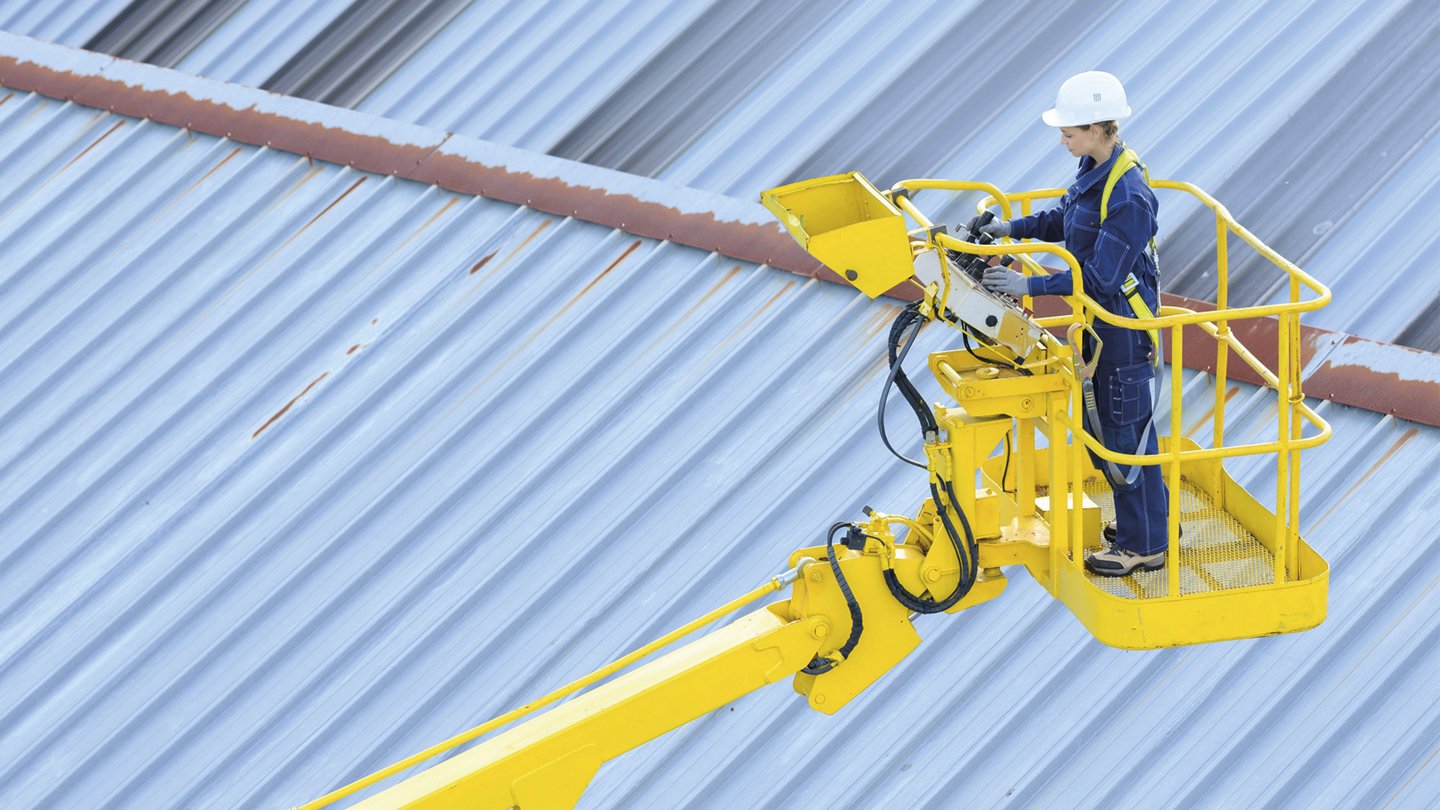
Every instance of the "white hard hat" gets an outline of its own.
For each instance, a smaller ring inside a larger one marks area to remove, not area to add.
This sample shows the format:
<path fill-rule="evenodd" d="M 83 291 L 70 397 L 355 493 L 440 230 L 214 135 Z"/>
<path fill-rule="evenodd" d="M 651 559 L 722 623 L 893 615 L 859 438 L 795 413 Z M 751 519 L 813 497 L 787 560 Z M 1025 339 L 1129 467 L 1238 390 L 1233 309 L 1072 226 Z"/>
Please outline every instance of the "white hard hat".
<path fill-rule="evenodd" d="M 1055 107 L 1044 112 L 1041 117 L 1045 124 L 1054 127 L 1082 126 L 1097 122 L 1128 118 L 1133 110 L 1128 106 L 1123 85 L 1114 75 L 1101 71 L 1087 71 L 1068 78 L 1061 86 L 1057 94 Z"/>

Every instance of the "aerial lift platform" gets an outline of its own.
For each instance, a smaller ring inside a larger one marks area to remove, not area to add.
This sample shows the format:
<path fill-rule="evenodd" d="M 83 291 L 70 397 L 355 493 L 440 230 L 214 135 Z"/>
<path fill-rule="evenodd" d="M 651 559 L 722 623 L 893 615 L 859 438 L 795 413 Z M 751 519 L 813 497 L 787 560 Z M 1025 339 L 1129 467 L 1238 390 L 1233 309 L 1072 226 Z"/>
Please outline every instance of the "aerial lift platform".
<path fill-rule="evenodd" d="M 664 656 L 605 683 L 364 800 L 360 807 L 572 808 L 602 763 L 767 684 L 787 678 L 813 709 L 833 715 L 920 645 L 914 615 L 965 610 L 1002 595 L 1007 567 L 1022 566 L 1101 642 L 1120 648 L 1151 649 L 1303 631 L 1321 623 L 1326 613 L 1328 565 L 1298 534 L 1300 452 L 1329 440 L 1331 427 L 1303 401 L 1298 317 L 1329 302 L 1330 291 L 1246 230 L 1210 195 L 1186 182 L 1158 180 L 1152 188 L 1189 194 L 1215 213 L 1218 289 L 1215 311 L 1163 307 L 1148 321 L 1107 312 L 1085 293 L 1079 262 L 1060 245 L 978 236 L 988 217 L 1028 215 L 1034 202 L 1061 196 L 1063 188 L 1008 194 L 982 181 L 908 180 L 882 192 L 857 172 L 805 181 L 764 192 L 761 199 L 802 247 L 864 294 L 913 293 L 891 329 L 885 398 L 893 384 L 916 411 L 924 446 L 929 495 L 915 516 L 874 511 L 831 525 L 825 544 L 794 550 L 785 573 L 579 681 L 303 806 L 321 808 L 592 686 L 664 646 L 776 591 L 789 587 L 789 598 L 760 608 Z M 1092 319 L 1169 338 L 1170 428 L 1153 456 L 1109 452 L 1085 427 L 1083 389 L 1095 365 Z M 1102 527 L 1113 515 L 1110 480 L 1093 466 L 1086 449 L 1117 465 L 1160 465 L 1169 486 L 1168 554 L 1165 568 L 1113 578 L 1090 575 L 1083 566 L 1084 550 L 1102 546 Z M 1018 301 L 986 291 L 977 282 L 987 262 L 997 257 L 1032 274 L 1047 272 L 1034 258 L 1046 252 L 1070 267 L 1076 284 L 1064 315 L 1037 319 Z M 1275 441 L 1233 445 L 1224 443 L 1226 378 L 1232 354 L 1277 392 Z M 1204 330 L 1202 350 L 1216 352 L 1212 444 L 1204 448 L 1182 436 L 1181 369 L 1186 326 Z M 1228 252 L 1232 235 L 1247 244 L 1289 277 L 1288 302 L 1237 308 L 1228 305 Z M 903 362 L 919 328 L 932 321 L 956 329 L 965 347 L 931 354 L 927 365 L 951 402 L 925 403 L 905 376 Z M 911 198 L 925 190 L 984 193 L 979 216 L 954 234 L 930 221 Z M 1226 474 L 1224 459 L 1269 454 L 1276 462 L 1275 509 L 1269 509 Z M 1274 317 L 1278 328 L 1276 369 L 1269 369 L 1232 333 L 1232 323 Z"/>

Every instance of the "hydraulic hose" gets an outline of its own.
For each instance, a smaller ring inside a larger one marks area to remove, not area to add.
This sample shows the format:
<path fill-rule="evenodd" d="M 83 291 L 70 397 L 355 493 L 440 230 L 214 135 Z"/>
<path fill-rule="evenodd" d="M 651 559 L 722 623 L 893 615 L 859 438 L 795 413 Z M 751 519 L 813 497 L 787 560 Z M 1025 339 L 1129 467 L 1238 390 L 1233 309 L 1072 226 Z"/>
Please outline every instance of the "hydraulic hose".
<path fill-rule="evenodd" d="M 848 608 L 852 622 L 851 631 L 845 643 L 838 650 L 838 659 L 829 657 L 815 656 L 802 672 L 813 675 L 818 675 L 829 671 L 848 657 L 858 643 L 863 631 L 863 616 L 851 589 L 839 565 L 834 548 L 834 537 L 838 531 L 852 525 L 846 522 L 837 522 L 831 527 L 827 536 L 827 555 L 828 561 Z"/>
<path fill-rule="evenodd" d="M 877 412 L 877 427 L 885 447 L 901 461 L 921 469 L 928 469 L 927 465 L 901 454 L 889 441 L 885 426 L 885 410 L 891 385 L 898 387 L 921 423 L 922 435 L 935 433 L 938 429 L 933 416 L 922 397 L 903 371 L 903 363 L 919 332 L 924 323 L 924 316 L 919 313 L 917 303 L 906 306 L 897 316 L 891 327 L 887 348 L 889 363 L 889 372 L 881 395 Z"/>
<path fill-rule="evenodd" d="M 952 486 L 948 480 L 940 479 L 951 508 L 947 509 L 936 486 L 932 483 L 930 488 L 939 516 L 956 553 L 960 569 L 959 581 L 950 595 L 941 600 L 926 599 L 908 591 L 895 574 L 893 569 L 885 569 L 884 576 L 887 586 L 896 600 L 913 612 L 927 614 L 943 612 L 956 604 L 968 594 L 978 573 L 978 546 L 965 513 L 959 506 Z M 949 515 L 951 509 L 958 515 L 964 531 L 965 543 L 963 549 L 958 538 L 960 534 L 956 529 Z"/>
<path fill-rule="evenodd" d="M 938 514 L 954 548 L 961 570 L 955 591 L 942 600 L 927 599 L 909 592 L 889 568 L 884 573 L 885 581 L 893 596 L 910 611 L 925 614 L 943 612 L 964 598 L 972 586 L 978 570 L 978 547 L 967 517 L 959 506 L 950 482 L 937 476 L 949 499 L 949 509 L 932 481 L 931 492 Z M 898 387 L 916 415 L 924 438 L 928 441 L 938 433 L 938 424 L 925 401 L 903 371 L 903 362 L 924 320 L 917 303 L 912 303 L 901 310 L 892 325 L 887 346 L 890 369 L 880 402 L 877 423 L 884 444 L 898 458 L 913 466 L 928 470 L 929 466 L 901 455 L 889 442 L 884 425 L 884 410 L 891 384 Z M 959 539 L 960 535 L 950 515 L 952 509 L 959 517 L 965 538 L 963 548 Z"/>

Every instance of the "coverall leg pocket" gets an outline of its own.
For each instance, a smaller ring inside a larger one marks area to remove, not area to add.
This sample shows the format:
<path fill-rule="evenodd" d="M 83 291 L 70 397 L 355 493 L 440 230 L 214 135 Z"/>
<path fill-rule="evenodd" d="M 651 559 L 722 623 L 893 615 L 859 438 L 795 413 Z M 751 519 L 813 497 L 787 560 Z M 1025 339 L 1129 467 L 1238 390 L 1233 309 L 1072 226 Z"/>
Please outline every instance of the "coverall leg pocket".
<path fill-rule="evenodd" d="M 1124 425 L 1136 423 L 1149 416 L 1152 404 L 1150 388 L 1154 375 L 1154 369 L 1149 361 L 1115 368 L 1109 391 L 1108 403 L 1109 411 L 1107 415 L 1111 424 Z"/>

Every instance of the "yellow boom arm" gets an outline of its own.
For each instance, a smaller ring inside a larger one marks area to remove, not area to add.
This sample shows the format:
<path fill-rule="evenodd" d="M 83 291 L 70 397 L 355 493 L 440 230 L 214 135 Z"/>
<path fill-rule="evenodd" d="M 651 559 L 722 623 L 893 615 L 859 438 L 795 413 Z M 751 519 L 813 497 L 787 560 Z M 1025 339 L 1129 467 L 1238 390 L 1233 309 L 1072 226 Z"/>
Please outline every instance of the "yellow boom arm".
<path fill-rule="evenodd" d="M 876 514 L 867 525 L 875 537 L 862 552 L 835 546 L 835 560 L 862 613 L 865 632 L 843 663 L 818 676 L 801 672 L 819 656 L 832 652 L 852 632 L 851 612 L 835 574 L 824 547 L 803 549 L 792 555 L 793 569 L 772 582 L 793 583 L 791 598 L 757 610 L 666 655 L 510 729 L 357 805 L 363 808 L 448 808 L 545 810 L 573 807 L 602 763 L 764 686 L 794 675 L 794 688 L 821 712 L 834 713 L 916 647 L 920 641 L 906 610 L 890 596 L 881 573 L 886 565 L 918 591 L 921 576 L 930 576 L 939 590 L 955 587 L 959 569 L 926 575 L 926 553 L 917 545 L 895 545 L 885 526 L 899 518 Z M 1000 594 L 1005 578 L 997 576 L 978 581 L 954 612 Z M 341 789 L 306 807 L 318 807 L 348 795 Z M 752 591 L 752 600 L 774 590 L 766 586 Z"/>

